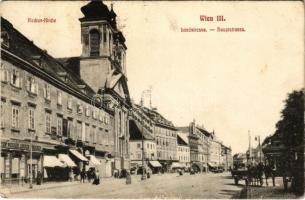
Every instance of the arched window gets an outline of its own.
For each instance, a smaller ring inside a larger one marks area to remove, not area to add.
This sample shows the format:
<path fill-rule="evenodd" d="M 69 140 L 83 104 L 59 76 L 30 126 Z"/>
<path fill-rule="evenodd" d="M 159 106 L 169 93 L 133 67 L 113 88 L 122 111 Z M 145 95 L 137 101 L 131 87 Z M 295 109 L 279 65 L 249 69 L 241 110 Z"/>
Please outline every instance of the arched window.
<path fill-rule="evenodd" d="M 99 56 L 100 48 L 100 35 L 98 31 L 99 30 L 94 29 L 90 31 L 90 56 Z"/>

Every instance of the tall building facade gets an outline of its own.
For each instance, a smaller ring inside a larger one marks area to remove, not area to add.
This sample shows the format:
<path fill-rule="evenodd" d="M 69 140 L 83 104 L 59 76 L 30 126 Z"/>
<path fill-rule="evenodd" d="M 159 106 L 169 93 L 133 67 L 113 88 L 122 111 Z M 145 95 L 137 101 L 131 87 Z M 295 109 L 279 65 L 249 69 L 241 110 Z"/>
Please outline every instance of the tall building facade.
<path fill-rule="evenodd" d="M 133 105 L 133 110 L 132 119 L 128 122 L 130 123 L 129 127 L 130 137 L 130 152 L 131 166 L 137 169 L 144 164 L 144 167 L 156 168 L 155 165 L 156 162 L 159 169 L 160 165 L 157 160 L 157 148 L 153 132 L 153 122 L 146 114 L 141 107 L 137 105 Z"/>
<path fill-rule="evenodd" d="M 156 142 L 157 159 L 162 165 L 163 169 L 167 171 L 170 170 L 171 166 L 173 163 L 178 161 L 177 154 L 177 129 L 173 124 L 172 122 L 166 119 L 154 109 L 149 109 L 145 107 L 141 108 L 143 109 L 145 113 L 153 122 L 153 128 L 154 138 Z"/>
<path fill-rule="evenodd" d="M 179 164 L 183 167 L 190 167 L 190 152 L 189 141 L 188 134 L 180 131 L 178 131 L 177 136 L 177 157 L 179 161 Z"/>
<path fill-rule="evenodd" d="M 100 169 L 101 176 L 111 176 L 114 169 L 129 169 L 129 115 L 130 101 L 127 83 L 125 62 L 126 48 L 124 35 L 116 28 L 115 12 L 100 1 L 93 1 L 81 8 L 84 17 L 80 19 L 83 51 L 81 56 L 77 57 L 56 59 L 40 48 L 14 28 L 10 22 L 2 18 L 1 23 L 1 115 L 6 117 L 1 117 L 1 158 L 0 162 L 1 176 L 1 182 L 21 181 L 36 177 L 39 170 L 46 180 L 65 180 L 78 178 L 81 170 L 87 170 L 92 167 Z"/>
<path fill-rule="evenodd" d="M 211 136 L 211 134 L 202 127 L 197 125 L 196 124 L 195 120 L 191 122 L 189 126 L 185 127 L 179 127 L 179 130 L 185 133 L 187 133 L 189 139 L 190 153 L 190 163 L 192 167 L 193 168 L 198 170 L 199 171 L 203 172 L 203 171 L 207 172 L 208 170 L 208 164 L 209 144 L 209 140 Z"/>
<path fill-rule="evenodd" d="M 215 138 L 209 141 L 209 159 L 208 157 L 209 162 L 209 166 L 212 168 L 220 167 L 222 162 L 222 144 Z"/>

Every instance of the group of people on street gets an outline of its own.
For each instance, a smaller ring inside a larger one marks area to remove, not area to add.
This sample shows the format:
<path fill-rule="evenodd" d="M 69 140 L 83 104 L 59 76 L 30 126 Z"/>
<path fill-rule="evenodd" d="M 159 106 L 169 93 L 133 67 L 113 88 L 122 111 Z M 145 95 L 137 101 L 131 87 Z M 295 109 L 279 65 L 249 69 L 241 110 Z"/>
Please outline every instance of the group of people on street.
<path fill-rule="evenodd" d="M 80 173 L 80 181 L 81 183 L 85 183 L 86 178 L 90 184 L 91 180 L 93 180 L 93 184 L 95 185 L 99 185 L 100 183 L 100 178 L 99 171 L 94 169 L 95 168 L 91 168 L 86 172 L 84 168 Z"/>
<path fill-rule="evenodd" d="M 263 186 L 263 175 L 265 175 L 266 185 L 267 187 L 268 185 L 268 179 L 271 178 L 272 178 L 272 183 L 274 187 L 275 185 L 275 170 L 274 165 L 266 164 L 264 164 L 261 162 L 257 164 L 251 164 L 247 166 L 248 172 L 248 181 L 250 185 L 258 185 Z"/>

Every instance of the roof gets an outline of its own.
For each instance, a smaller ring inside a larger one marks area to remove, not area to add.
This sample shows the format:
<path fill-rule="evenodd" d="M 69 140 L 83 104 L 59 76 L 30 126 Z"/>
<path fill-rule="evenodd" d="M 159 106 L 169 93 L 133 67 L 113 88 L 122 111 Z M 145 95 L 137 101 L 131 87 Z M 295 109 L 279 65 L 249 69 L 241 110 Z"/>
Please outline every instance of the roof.
<path fill-rule="evenodd" d="M 139 140 L 143 139 L 150 140 L 154 140 L 153 136 L 144 128 L 143 127 L 140 123 L 134 120 L 130 120 L 129 122 L 129 126 L 130 140 Z"/>
<path fill-rule="evenodd" d="M 197 129 L 207 137 L 212 137 L 213 138 L 214 137 L 212 133 L 209 132 L 203 128 L 196 126 Z"/>
<path fill-rule="evenodd" d="M 47 53 L 47 51 L 43 50 L 34 44 L 34 42 L 30 40 L 17 30 L 13 26 L 9 21 L 1 17 L 1 30 L 7 32 L 9 37 L 9 46 L 1 45 L 1 49 L 2 48 L 17 56 L 25 61 L 29 63 L 33 66 L 31 70 L 39 75 L 38 71 L 42 71 L 51 76 L 58 81 L 65 85 L 67 85 L 91 99 L 91 98 L 95 93 L 91 87 L 87 84 L 72 70 L 64 65 L 56 59 Z M 39 59 L 40 65 L 35 61 L 34 57 Z M 82 88 L 78 87 L 81 85 L 85 87 Z"/>
<path fill-rule="evenodd" d="M 188 145 L 189 144 L 188 137 L 186 134 L 180 133 L 178 131 L 177 136 L 178 145 L 179 144 L 184 145 Z"/>
<path fill-rule="evenodd" d="M 149 118 L 152 119 L 152 120 L 156 125 L 161 126 L 165 128 L 168 128 L 173 130 L 177 130 L 177 129 L 172 122 L 163 117 L 162 115 L 155 110 L 149 109 L 145 107 L 142 107 L 138 105 L 136 105 L 138 108 L 142 109 Z"/>
<path fill-rule="evenodd" d="M 85 5 L 86 6 L 81 7 L 81 11 L 84 15 L 84 17 L 79 19 L 82 23 L 84 21 L 101 20 L 105 20 L 109 22 L 114 31 L 114 39 L 118 39 L 127 50 L 127 48 L 125 44 L 125 38 L 122 33 L 122 32 L 118 30 L 117 26 L 116 17 L 117 16 L 113 9 L 113 8 L 112 4 L 110 11 L 107 6 L 104 4 L 102 0 L 92 0 L 92 1 Z"/>
<path fill-rule="evenodd" d="M 111 12 L 110 11 L 106 5 L 101 1 L 97 0 L 93 0 L 86 5 L 82 7 L 81 6 L 81 11 L 84 15 L 84 18 L 79 19 L 82 21 L 84 20 L 101 19 L 105 19 L 110 21 L 111 19 L 112 18 L 116 16 L 115 13 Z"/>
<path fill-rule="evenodd" d="M 127 78 L 118 68 L 116 69 L 111 70 L 107 76 L 101 76 L 101 86 L 103 86 L 109 91 L 108 89 L 112 90 L 112 92 L 116 93 L 116 96 L 121 96 L 115 92 L 114 89 L 116 85 L 121 81 L 124 92 L 125 96 L 120 98 L 125 98 L 128 105 L 130 105 L 131 104 L 130 99 L 129 92 L 127 84 Z M 62 58 L 57 58 L 57 61 L 66 68 L 70 70 L 69 71 L 73 72 L 75 76 L 80 77 L 80 57 L 66 57 Z"/>

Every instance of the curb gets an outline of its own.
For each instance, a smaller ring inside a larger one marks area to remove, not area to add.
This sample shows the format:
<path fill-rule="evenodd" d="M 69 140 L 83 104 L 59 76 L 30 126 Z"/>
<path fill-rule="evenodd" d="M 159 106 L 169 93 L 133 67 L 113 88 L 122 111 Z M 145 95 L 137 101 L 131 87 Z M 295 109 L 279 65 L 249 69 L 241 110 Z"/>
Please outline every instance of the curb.
<path fill-rule="evenodd" d="M 93 184 L 88 182 L 84 183 L 80 183 L 80 181 L 76 181 L 68 184 L 59 184 L 51 185 L 47 187 L 39 188 L 35 187 L 31 189 L 28 189 L 16 191 L 9 191 L 11 190 L 7 188 L 1 189 L 4 190 L 0 192 L 0 197 L 4 196 L 5 198 L 8 195 L 14 194 L 25 193 L 35 191 L 45 190 L 50 189 L 62 187 L 73 186 L 83 184 Z M 107 181 L 115 180 L 110 177 L 109 178 L 105 178 L 102 180 Z"/>
<path fill-rule="evenodd" d="M 0 194 L 2 194 L 6 195 L 13 194 L 24 193 L 33 191 L 37 191 L 49 189 L 54 188 L 69 186 L 72 186 L 77 185 L 82 183 L 72 183 L 74 184 L 62 185 L 57 185 L 41 188 L 35 188 L 35 187 L 31 189 L 22 190 L 16 191 L 10 191 L 10 189 L 5 189 L 7 190 L 9 190 Z"/>

